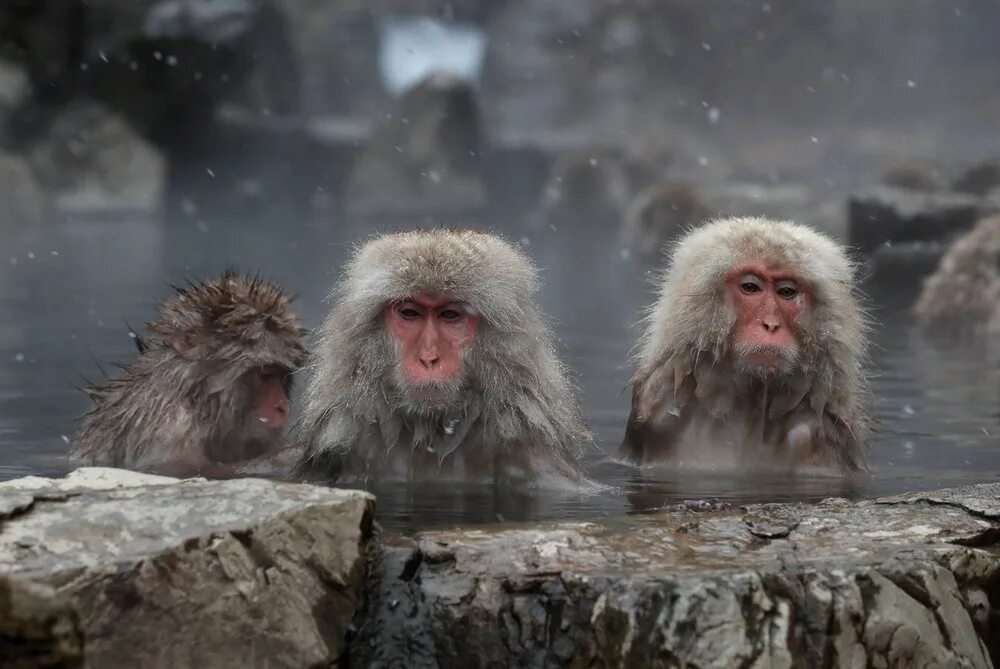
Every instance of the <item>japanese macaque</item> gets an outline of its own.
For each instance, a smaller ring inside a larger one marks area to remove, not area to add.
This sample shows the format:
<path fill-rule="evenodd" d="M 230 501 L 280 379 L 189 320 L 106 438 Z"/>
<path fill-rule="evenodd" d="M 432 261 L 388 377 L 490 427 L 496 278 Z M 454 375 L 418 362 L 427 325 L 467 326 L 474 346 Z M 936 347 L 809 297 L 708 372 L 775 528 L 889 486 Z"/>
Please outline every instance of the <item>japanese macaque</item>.
<path fill-rule="evenodd" d="M 365 149 L 358 157 L 347 181 L 345 196 L 348 209 L 359 214 L 400 214 L 415 211 L 453 212 L 481 206 L 486 194 L 482 171 L 484 136 L 476 89 L 469 83 L 445 73 L 434 73 L 408 90 L 397 101 L 394 108 L 379 123 Z"/>
<path fill-rule="evenodd" d="M 652 261 L 658 258 L 665 243 L 677 238 L 688 228 L 705 220 L 712 215 L 710 208 L 700 195 L 694 185 L 683 182 L 664 182 L 643 191 L 628 208 L 625 217 L 623 235 L 625 243 L 645 261 Z"/>
<path fill-rule="evenodd" d="M 973 229 L 956 240 L 946 252 L 937 269 L 926 279 L 921 293 L 913 309 L 917 321 L 925 328 L 944 333 L 984 328 L 989 331 L 1000 333 L 1000 216 L 990 216 L 979 221 Z"/>
<path fill-rule="evenodd" d="M 536 270 L 524 254 L 496 236 L 468 230 L 427 230 L 391 234 L 374 238 L 357 251 L 331 296 L 334 306 L 321 328 L 308 368 L 309 375 L 295 441 L 306 449 L 297 471 L 306 479 L 364 483 L 369 480 L 472 480 L 535 485 L 575 484 L 586 480 L 574 460 L 579 446 L 589 439 L 564 368 L 554 353 L 552 337 L 533 296 L 537 288 Z"/>
<path fill-rule="evenodd" d="M 620 456 L 638 464 L 659 462 L 701 468 L 852 470 L 862 468 L 867 427 L 868 390 L 861 364 L 866 342 L 864 316 L 854 293 L 854 267 L 838 244 L 805 226 L 759 218 L 729 218 L 712 221 L 688 233 L 676 245 L 637 350 L 637 367 L 632 380 L 632 408 Z"/>
<path fill-rule="evenodd" d="M 83 415 L 71 456 L 88 464 L 120 467 L 176 476 L 200 475 L 215 478 L 283 473 L 295 463 L 298 455 L 283 436 L 289 419 L 289 394 L 292 374 L 305 360 L 304 332 L 290 308 L 291 298 L 275 285 L 255 277 L 244 277 L 228 272 L 212 282 L 191 283 L 161 305 L 158 319 L 149 324 L 150 338 L 136 338 L 139 359 L 122 366 L 123 375 L 85 388 L 95 405 Z"/>
<path fill-rule="evenodd" d="M 620 159 L 610 152 L 594 150 L 590 151 L 572 151 L 559 156 L 554 162 L 542 193 L 541 208 L 547 221 L 558 226 L 591 223 L 616 226 L 629 197 L 628 177 Z"/>

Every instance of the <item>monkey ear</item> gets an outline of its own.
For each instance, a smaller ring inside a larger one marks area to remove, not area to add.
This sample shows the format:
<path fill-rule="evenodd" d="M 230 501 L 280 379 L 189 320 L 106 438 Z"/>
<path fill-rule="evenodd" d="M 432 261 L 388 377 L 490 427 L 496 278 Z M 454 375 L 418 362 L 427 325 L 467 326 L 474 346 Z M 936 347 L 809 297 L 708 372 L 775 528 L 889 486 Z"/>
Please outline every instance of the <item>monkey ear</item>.
<path fill-rule="evenodd" d="M 172 348 L 182 357 L 188 359 L 193 357 L 192 352 L 195 346 L 190 333 L 175 333 L 170 336 L 169 341 Z"/>

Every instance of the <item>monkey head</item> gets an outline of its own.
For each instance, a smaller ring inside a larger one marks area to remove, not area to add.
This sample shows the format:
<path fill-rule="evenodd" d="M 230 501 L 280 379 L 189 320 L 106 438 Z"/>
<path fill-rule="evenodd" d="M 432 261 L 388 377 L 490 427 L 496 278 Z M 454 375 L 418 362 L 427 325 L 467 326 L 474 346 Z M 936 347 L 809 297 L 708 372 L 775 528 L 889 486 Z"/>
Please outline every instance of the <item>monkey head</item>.
<path fill-rule="evenodd" d="M 339 353 L 359 361 L 354 370 L 353 383 L 378 383 L 371 391 L 389 396 L 393 404 L 420 413 L 445 412 L 480 392 L 484 376 L 492 375 L 491 360 L 496 356 L 483 356 L 482 350 L 504 350 L 501 343 L 529 337 L 524 324 L 541 322 L 531 295 L 536 289 L 534 268 L 524 255 L 497 237 L 472 231 L 433 230 L 400 233 L 376 238 L 360 249 L 348 266 L 336 300 L 344 306 L 334 312 L 331 335 L 351 351 Z"/>
<path fill-rule="evenodd" d="M 834 241 L 802 225 L 758 218 L 719 219 L 694 229 L 677 242 L 649 323 L 658 325 L 647 330 L 642 346 L 650 362 L 668 352 L 675 356 L 706 356 L 729 364 L 757 378 L 786 377 L 796 372 L 820 375 L 827 360 L 854 360 L 864 343 L 864 323 L 853 293 L 854 266 Z"/>
<path fill-rule="evenodd" d="M 360 481 L 404 478 L 557 481 L 580 481 L 585 478 L 575 460 L 580 445 L 591 437 L 581 419 L 566 370 L 556 355 L 551 333 L 535 299 L 538 272 L 526 254 L 497 235 L 472 230 L 432 229 L 383 234 L 357 248 L 329 299 L 333 308 L 316 333 L 294 437 L 305 450 L 296 470 L 303 477 L 329 477 Z"/>
<path fill-rule="evenodd" d="M 711 209 L 693 184 L 681 181 L 666 181 L 647 188 L 634 199 L 625 212 L 623 235 L 624 241 L 646 261 L 659 260 L 661 249 L 664 243 L 674 240 L 693 225 L 698 224 L 711 217 Z"/>
<path fill-rule="evenodd" d="M 240 434 L 240 440 L 259 432 L 262 437 L 283 431 L 288 421 L 291 373 L 300 367 L 305 358 L 304 332 L 290 308 L 291 298 L 276 285 L 255 277 L 239 276 L 231 271 L 212 281 L 195 283 L 177 289 L 177 295 L 163 303 L 159 318 L 148 326 L 151 331 L 162 336 L 162 347 L 172 350 L 181 365 L 185 365 L 195 402 L 205 402 L 201 412 L 213 412 L 220 425 Z"/>

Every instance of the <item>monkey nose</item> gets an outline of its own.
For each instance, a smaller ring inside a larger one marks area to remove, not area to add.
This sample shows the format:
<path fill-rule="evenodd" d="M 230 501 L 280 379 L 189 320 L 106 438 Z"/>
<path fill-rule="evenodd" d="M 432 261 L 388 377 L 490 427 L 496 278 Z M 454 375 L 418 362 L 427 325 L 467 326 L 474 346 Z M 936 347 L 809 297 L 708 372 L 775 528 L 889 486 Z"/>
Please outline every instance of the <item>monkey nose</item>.
<path fill-rule="evenodd" d="M 418 358 L 423 367 L 430 369 L 437 365 L 440 360 L 440 358 L 436 351 L 434 352 L 423 352 L 418 355 Z"/>
<path fill-rule="evenodd" d="M 773 320 L 765 318 L 762 322 L 762 326 L 768 333 L 772 334 L 776 332 L 780 327 L 780 322 L 776 320 Z"/>
<path fill-rule="evenodd" d="M 274 408 L 275 412 L 279 417 L 286 418 L 289 412 L 289 403 L 287 399 L 282 399 L 276 404 Z"/>

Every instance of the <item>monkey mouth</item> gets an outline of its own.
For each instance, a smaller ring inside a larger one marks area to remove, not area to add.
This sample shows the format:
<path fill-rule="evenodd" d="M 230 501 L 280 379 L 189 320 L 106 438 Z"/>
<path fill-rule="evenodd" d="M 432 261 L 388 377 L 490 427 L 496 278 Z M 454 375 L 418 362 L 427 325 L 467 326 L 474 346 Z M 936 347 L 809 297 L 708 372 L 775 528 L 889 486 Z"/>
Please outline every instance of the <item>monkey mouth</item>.
<path fill-rule="evenodd" d="M 415 399 L 427 402 L 443 401 L 449 398 L 454 394 L 452 389 L 449 385 L 434 383 L 429 383 L 416 386 L 410 387 L 410 395 Z"/>
<path fill-rule="evenodd" d="M 437 411 L 445 409 L 456 403 L 461 395 L 462 384 L 455 382 L 428 381 L 420 383 L 407 383 L 402 389 L 410 404 L 415 408 L 422 411 Z"/>
<path fill-rule="evenodd" d="M 794 367 L 797 359 L 797 350 L 793 348 L 763 345 L 740 345 L 736 351 L 738 359 L 745 372 L 758 376 L 778 375 L 790 373 Z"/>

